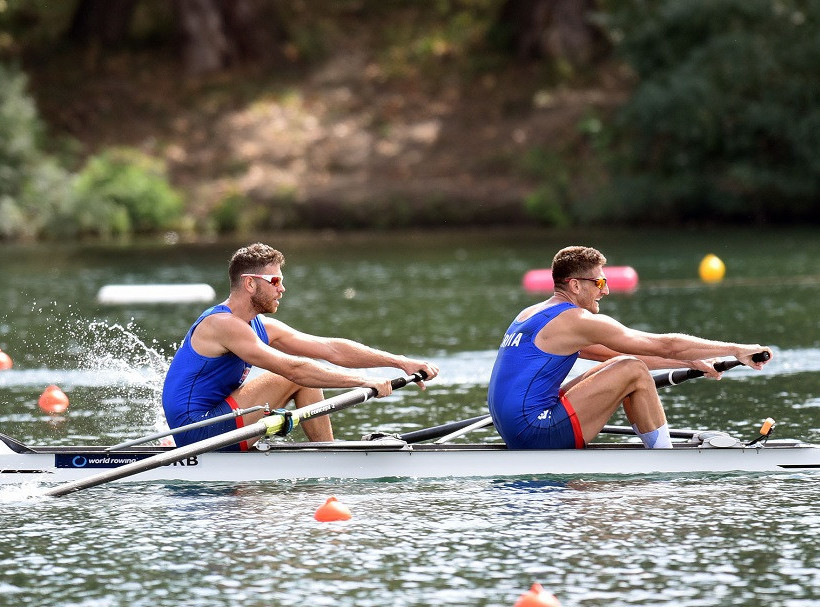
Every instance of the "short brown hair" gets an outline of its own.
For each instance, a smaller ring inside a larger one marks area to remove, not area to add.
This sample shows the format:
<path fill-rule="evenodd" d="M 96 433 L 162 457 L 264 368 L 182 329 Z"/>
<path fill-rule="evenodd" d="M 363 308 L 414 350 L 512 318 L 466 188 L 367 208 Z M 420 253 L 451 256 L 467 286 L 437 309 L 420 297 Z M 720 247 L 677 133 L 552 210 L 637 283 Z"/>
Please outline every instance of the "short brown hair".
<path fill-rule="evenodd" d="M 232 289 L 240 283 L 241 274 L 246 273 L 256 273 L 260 272 L 268 265 L 277 265 L 283 266 L 285 262 L 284 255 L 279 251 L 263 243 L 255 243 L 239 249 L 233 254 L 229 264 L 229 278 Z"/>
<path fill-rule="evenodd" d="M 569 278 L 582 276 L 587 272 L 598 266 L 606 265 L 606 259 L 603 254 L 594 248 L 582 246 L 571 246 L 562 249 L 554 256 L 551 267 L 553 280 L 556 288 L 565 288 L 565 281 Z"/>

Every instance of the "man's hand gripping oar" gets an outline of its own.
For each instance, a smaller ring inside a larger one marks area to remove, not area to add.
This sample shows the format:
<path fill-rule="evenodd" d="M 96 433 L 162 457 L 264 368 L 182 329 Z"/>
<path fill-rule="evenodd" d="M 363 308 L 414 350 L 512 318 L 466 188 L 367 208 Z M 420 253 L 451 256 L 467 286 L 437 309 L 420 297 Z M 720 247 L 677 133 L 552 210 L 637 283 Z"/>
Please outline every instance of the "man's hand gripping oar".
<path fill-rule="evenodd" d="M 695 369 L 680 369 L 671 371 L 667 374 L 662 373 L 653 375 L 656 388 L 662 388 L 676 385 L 684 381 L 704 376 L 706 374 L 704 371 Z M 725 371 L 744 364 L 739 360 L 733 360 L 729 361 L 719 361 L 713 365 L 715 371 L 721 373 Z M 752 363 L 762 364 L 769 360 L 770 356 L 768 351 L 763 351 L 753 355 L 751 358 Z"/>

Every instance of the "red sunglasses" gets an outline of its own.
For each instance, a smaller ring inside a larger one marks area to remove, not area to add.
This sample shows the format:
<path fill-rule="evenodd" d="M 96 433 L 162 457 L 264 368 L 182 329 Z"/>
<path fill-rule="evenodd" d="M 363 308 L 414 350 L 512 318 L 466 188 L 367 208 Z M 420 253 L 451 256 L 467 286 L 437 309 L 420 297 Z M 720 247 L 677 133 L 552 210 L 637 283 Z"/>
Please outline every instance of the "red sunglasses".
<path fill-rule="evenodd" d="M 247 273 L 245 274 L 241 274 L 241 277 L 247 277 L 258 278 L 268 282 L 275 287 L 278 287 L 282 281 L 282 277 L 277 275 L 267 274 L 253 274 Z"/>

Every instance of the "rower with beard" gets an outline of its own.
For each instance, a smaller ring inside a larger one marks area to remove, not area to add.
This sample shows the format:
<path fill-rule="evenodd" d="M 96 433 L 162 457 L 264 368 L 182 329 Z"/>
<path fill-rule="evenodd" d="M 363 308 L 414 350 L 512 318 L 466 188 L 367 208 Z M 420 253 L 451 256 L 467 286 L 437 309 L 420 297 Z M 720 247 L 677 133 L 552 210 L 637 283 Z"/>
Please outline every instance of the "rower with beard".
<path fill-rule="evenodd" d="M 164 383 L 162 401 L 167 422 L 172 429 L 261 404 L 268 404 L 271 409 L 282 408 L 292 400 L 298 409 L 323 400 L 323 388 L 374 388 L 378 397 L 388 396 L 392 391 L 390 379 L 369 379 L 358 374 L 318 363 L 317 359 L 348 369 L 392 367 L 411 374 L 421 371 L 431 380 L 439 371 L 434 364 L 379 350 L 342 338 L 317 336 L 303 333 L 265 314 L 275 314 L 285 290 L 282 268 L 285 262 L 282 253 L 265 244 L 257 243 L 239 249 L 232 256 L 229 266 L 230 293 L 225 301 L 204 311 L 189 330 L 170 364 Z M 176 446 L 182 446 L 256 422 L 265 414 L 261 410 L 174 435 Z M 300 423 L 310 441 L 333 441 L 333 432 L 329 417 L 322 416 Z M 261 374 L 247 381 L 247 377 L 252 365 L 264 369 Z M 244 441 L 233 449 L 247 450 L 249 445 Z M 424 390 L 424 382 L 417 383 Z"/>

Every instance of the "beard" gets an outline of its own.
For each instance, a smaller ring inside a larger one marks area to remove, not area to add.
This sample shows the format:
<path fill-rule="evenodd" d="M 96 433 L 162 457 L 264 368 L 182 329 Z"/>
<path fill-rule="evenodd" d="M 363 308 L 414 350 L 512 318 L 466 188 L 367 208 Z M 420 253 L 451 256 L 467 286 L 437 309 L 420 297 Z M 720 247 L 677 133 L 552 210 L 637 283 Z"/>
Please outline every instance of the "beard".
<path fill-rule="evenodd" d="M 258 314 L 263 314 L 272 313 L 276 310 L 274 306 L 275 302 L 274 298 L 270 296 L 266 296 L 259 291 L 251 296 L 251 304 L 254 310 Z"/>

